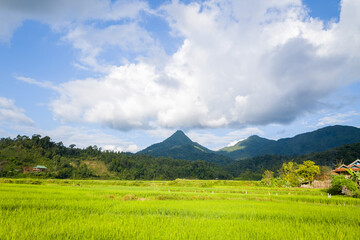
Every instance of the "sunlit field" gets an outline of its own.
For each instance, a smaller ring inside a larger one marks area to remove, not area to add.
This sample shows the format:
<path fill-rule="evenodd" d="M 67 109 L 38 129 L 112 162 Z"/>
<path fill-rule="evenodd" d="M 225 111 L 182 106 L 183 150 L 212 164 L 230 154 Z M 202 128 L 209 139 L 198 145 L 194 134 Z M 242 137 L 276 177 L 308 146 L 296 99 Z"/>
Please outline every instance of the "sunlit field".
<path fill-rule="evenodd" d="M 283 188 L 263 188 L 256 182 L 234 181 L 198 181 L 186 180 L 164 181 L 102 181 L 82 180 L 76 181 L 68 180 L 0 179 L 0 239 L 360 239 L 357 230 L 360 225 L 360 199 L 338 196 L 329 197 L 324 191 L 317 189 Z"/>

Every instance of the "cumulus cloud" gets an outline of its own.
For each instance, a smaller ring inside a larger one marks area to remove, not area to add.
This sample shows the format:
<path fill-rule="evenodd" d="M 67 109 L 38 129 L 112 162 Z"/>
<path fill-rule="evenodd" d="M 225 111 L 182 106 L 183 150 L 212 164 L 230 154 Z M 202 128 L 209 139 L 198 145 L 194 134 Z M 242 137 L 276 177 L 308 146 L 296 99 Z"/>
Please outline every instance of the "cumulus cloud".
<path fill-rule="evenodd" d="M 94 70 L 102 72 L 106 72 L 111 71 L 111 62 L 106 58 L 101 56 L 104 54 L 108 54 L 108 50 L 111 49 L 111 55 L 114 55 L 114 48 L 117 56 L 111 56 L 118 63 L 128 63 L 130 53 L 136 56 L 141 54 L 145 55 L 149 55 L 154 52 L 161 53 L 161 48 L 158 47 L 156 42 L 144 28 L 140 27 L 138 23 L 132 21 L 131 23 L 118 25 L 113 25 L 103 28 L 99 28 L 92 26 L 80 25 L 70 30 L 64 38 L 63 36 L 63 41 L 71 43 L 74 48 L 80 50 L 80 56 L 79 60 L 82 66 L 89 68 L 90 67 Z M 102 61 L 99 64 L 99 57 Z"/>
<path fill-rule="evenodd" d="M 322 100 L 341 86 L 358 80 L 360 75 L 360 54 L 353 49 L 359 49 L 360 20 L 356 10 L 360 10 L 360 5 L 353 0 L 343 0 L 340 21 L 325 27 L 321 20 L 310 18 L 300 0 L 264 1 L 214 1 L 186 4 L 175 1 L 161 7 L 158 12 L 169 24 L 173 35 L 184 38 L 182 46 L 172 55 L 162 59 L 150 58 L 140 58 L 137 62 L 110 66 L 108 74 L 98 78 L 74 80 L 60 86 L 59 97 L 50 104 L 56 118 L 66 121 L 80 121 L 100 124 L 111 128 L 125 130 L 135 128 L 192 128 L 243 127 L 249 125 L 263 125 L 271 123 L 288 123 L 305 113 L 322 106 Z M 137 48 L 126 41 L 118 41 L 121 47 Z M 152 42 L 150 35 L 144 34 L 146 40 L 144 46 Z M 139 39 L 134 40 L 136 46 Z"/>
<path fill-rule="evenodd" d="M 23 109 L 19 108 L 15 105 L 14 101 L 10 99 L 2 97 L 0 97 L 0 123 L 7 125 L 20 124 L 27 125 L 31 125 L 35 122 L 31 119 L 25 115 L 25 111 Z"/>
<path fill-rule="evenodd" d="M 233 128 L 274 123 L 289 123 L 300 116 L 323 106 L 322 100 L 342 86 L 360 80 L 360 53 L 355 50 L 360 48 L 360 16 L 360 3 L 355 0 L 342 0 L 341 19 L 326 26 L 321 20 L 311 18 L 301 0 L 233 1 L 210 0 L 186 4 L 175 0 L 152 11 L 145 2 L 109 1 L 61 1 L 36 1 L 34 6 L 21 1 L 8 1 L 0 2 L 0 8 L 15 14 L 14 21 L 0 23 L 4 30 L 0 36 L 4 36 L 24 19 L 33 19 L 48 23 L 55 29 L 65 28 L 63 40 L 71 43 L 80 53 L 78 66 L 84 69 L 92 69 L 103 73 L 100 77 L 72 80 L 55 87 L 59 96 L 49 104 L 56 118 L 64 122 L 96 123 L 109 128 L 124 130 L 134 129 L 185 128 L 212 128 L 229 127 Z M 172 36 L 183 39 L 182 45 L 172 55 L 166 55 L 154 36 L 139 23 L 139 13 L 146 10 L 168 22 Z M 108 60 L 109 52 L 120 60 L 113 62 Z M 91 20 L 102 20 L 105 24 L 97 24 Z M 21 80 L 31 82 L 28 78 Z M 126 19 L 130 21 L 117 21 Z"/>

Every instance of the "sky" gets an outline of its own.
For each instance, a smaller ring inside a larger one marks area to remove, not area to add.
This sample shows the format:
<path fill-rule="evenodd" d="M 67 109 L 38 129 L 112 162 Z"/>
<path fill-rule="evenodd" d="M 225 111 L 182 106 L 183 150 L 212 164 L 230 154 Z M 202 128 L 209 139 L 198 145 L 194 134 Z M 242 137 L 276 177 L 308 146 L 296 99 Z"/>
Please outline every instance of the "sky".
<path fill-rule="evenodd" d="M 360 0 L 157 0 L 152 1 L 132 0 L 0 0 L 0 137 L 15 137 L 19 134 L 30 136 L 37 134 L 50 137 L 54 141 L 82 148 L 95 145 L 108 150 L 136 152 L 171 135 L 174 131 L 181 129 L 194 141 L 214 150 L 233 144 L 252 135 L 275 139 L 283 138 L 337 124 L 360 127 Z"/>

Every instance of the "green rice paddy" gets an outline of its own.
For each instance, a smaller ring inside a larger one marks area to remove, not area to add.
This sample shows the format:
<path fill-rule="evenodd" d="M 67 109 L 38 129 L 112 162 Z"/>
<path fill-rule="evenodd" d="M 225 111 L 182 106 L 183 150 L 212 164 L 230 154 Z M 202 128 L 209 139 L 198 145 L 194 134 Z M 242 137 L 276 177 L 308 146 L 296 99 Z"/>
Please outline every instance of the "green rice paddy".
<path fill-rule="evenodd" d="M 77 181 L 67 180 L 0 179 L 0 239 L 170 239 L 359 239 L 360 215 L 360 199 L 338 196 L 328 197 L 325 191 L 317 189 L 283 188 L 267 188 L 259 186 L 257 182 L 227 181 L 204 181 L 186 180 L 164 181 L 103 181 L 81 180 Z"/>

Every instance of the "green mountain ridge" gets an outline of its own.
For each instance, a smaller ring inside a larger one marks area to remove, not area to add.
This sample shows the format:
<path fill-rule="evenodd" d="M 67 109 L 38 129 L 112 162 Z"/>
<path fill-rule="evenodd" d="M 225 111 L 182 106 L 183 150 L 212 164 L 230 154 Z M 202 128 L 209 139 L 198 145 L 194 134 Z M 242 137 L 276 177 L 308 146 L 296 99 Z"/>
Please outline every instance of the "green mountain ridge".
<path fill-rule="evenodd" d="M 323 128 L 314 131 L 297 135 L 291 138 L 285 138 L 277 140 L 271 140 L 257 136 L 252 136 L 244 140 L 239 142 L 233 146 L 220 149 L 217 153 L 236 159 L 243 159 L 270 154 L 287 156 L 309 154 L 309 153 L 325 151 L 329 149 L 341 146 L 347 144 L 351 144 L 360 142 L 360 129 L 355 127 L 335 125 Z"/>
<path fill-rule="evenodd" d="M 175 159 L 179 159 L 192 161 L 201 160 L 222 165 L 228 164 L 234 160 L 229 157 L 218 154 L 217 153 L 193 141 L 185 135 L 183 131 L 179 130 L 172 135 L 170 137 L 159 143 L 154 144 L 138 152 L 137 154 L 143 154 L 150 155 L 156 157 L 170 157 Z"/>
<path fill-rule="evenodd" d="M 216 153 L 191 140 L 183 132 L 179 131 L 159 144 L 155 144 L 147 148 L 161 154 L 171 155 L 174 157 L 126 153 L 104 150 L 93 145 L 83 149 L 63 146 L 62 142 L 56 143 L 51 141 L 51 137 L 36 135 L 29 137 L 20 135 L 13 139 L 7 138 L 0 138 L 0 177 L 72 178 L 83 179 L 99 179 L 158 180 L 182 178 L 199 179 L 230 179 L 234 177 L 246 180 L 260 180 L 264 170 L 271 170 L 275 172 L 280 168 L 283 162 L 291 161 L 301 163 L 306 160 L 313 160 L 317 165 L 333 167 L 342 163 L 348 164 L 360 157 L 360 142 L 342 145 L 319 152 L 313 152 L 303 155 L 283 155 L 267 154 L 239 160 L 234 160 Z M 255 143 L 271 146 L 274 142 L 300 144 L 289 150 L 308 149 L 313 144 L 312 149 L 323 147 L 348 141 L 356 141 L 359 129 L 353 127 L 335 126 L 299 135 L 293 138 L 281 139 L 277 141 L 264 139 L 254 135 L 241 143 L 248 148 L 253 147 L 254 152 L 256 148 Z M 30 169 L 37 165 L 44 165 L 50 170 L 42 173 L 32 173 Z M 302 144 L 305 140 L 310 142 L 306 145 Z M 175 160 L 182 156 L 184 160 Z M 201 162 L 196 159 L 203 159 Z"/>

